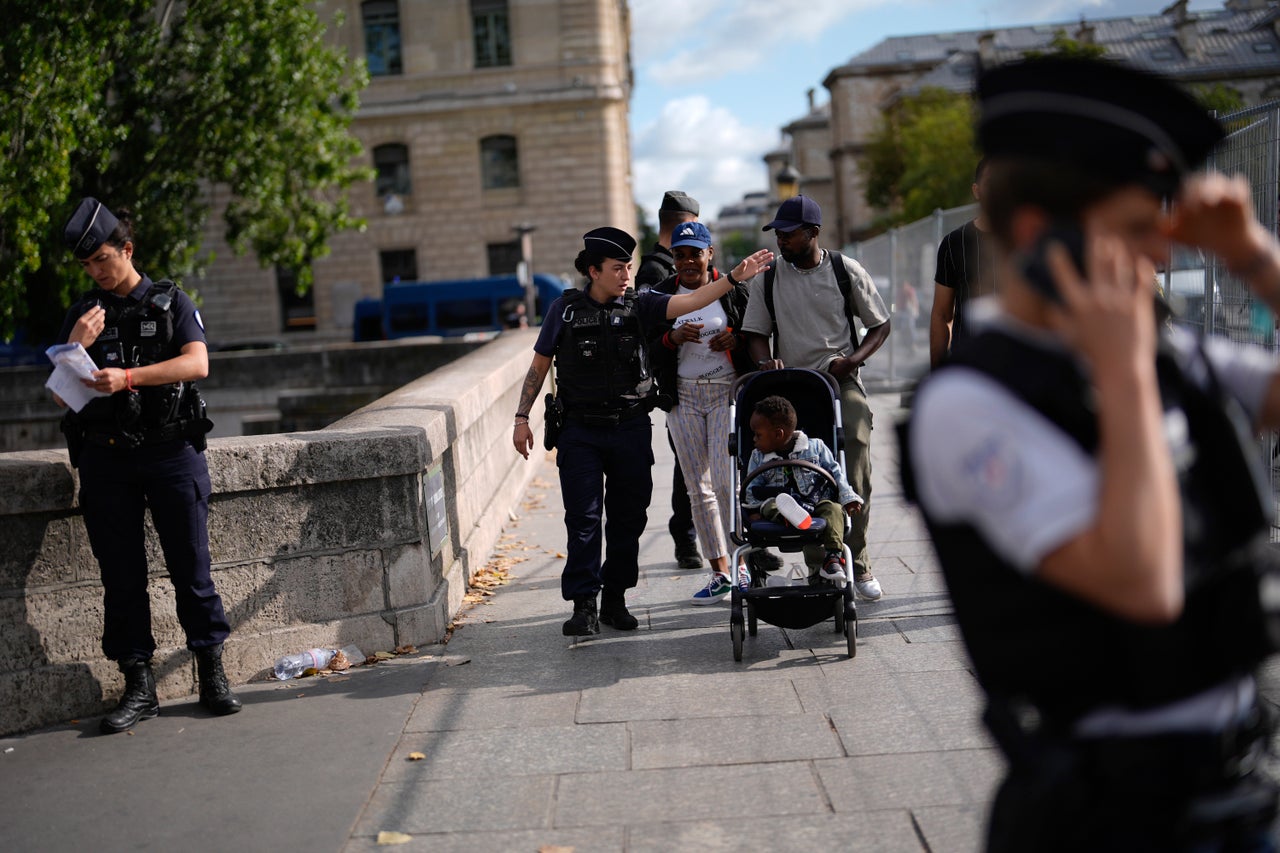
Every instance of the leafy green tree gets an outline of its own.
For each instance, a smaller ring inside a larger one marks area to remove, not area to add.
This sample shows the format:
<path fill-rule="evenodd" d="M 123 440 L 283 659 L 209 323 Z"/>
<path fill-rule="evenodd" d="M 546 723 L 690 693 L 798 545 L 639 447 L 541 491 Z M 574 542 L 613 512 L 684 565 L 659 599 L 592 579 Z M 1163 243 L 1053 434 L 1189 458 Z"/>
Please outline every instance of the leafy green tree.
<path fill-rule="evenodd" d="M 885 227 L 922 218 L 938 208 L 949 208 L 970 202 L 973 170 L 979 156 L 974 149 L 972 103 L 968 96 L 939 88 L 924 88 L 919 93 L 902 98 L 884 113 L 860 160 L 861 173 L 866 176 L 865 195 L 868 204 L 884 212 L 876 226 Z"/>
<path fill-rule="evenodd" d="M 1093 59 L 1102 58 L 1106 53 L 1106 48 L 1101 45 L 1078 41 L 1068 36 L 1065 30 L 1057 30 L 1052 38 L 1048 50 L 1035 49 L 1024 51 L 1023 56 L 1027 58 L 1058 57 Z"/>
<path fill-rule="evenodd" d="M 0 337 L 7 340 L 24 327 L 35 342 L 50 338 L 72 297 L 90 284 L 63 247 L 61 228 L 80 197 L 91 196 L 135 214 L 138 267 L 155 277 L 197 274 L 211 258 L 199 241 L 212 207 L 225 205 L 225 234 L 236 252 L 254 251 L 263 265 L 293 270 L 301 287 L 311 284 L 311 261 L 326 254 L 329 235 L 363 225 L 350 214 L 346 189 L 370 174 L 352 163 L 361 146 L 349 129 L 368 75 L 363 65 L 324 40 L 325 26 L 308 0 L 203 0 L 197 4 L 158 0 L 116 0 L 111 3 L 51 3 L 46 0 L 9 0 L 0 45 L 0 256 Z"/>
<path fill-rule="evenodd" d="M 1246 106 L 1243 96 L 1238 90 L 1221 83 L 1194 85 L 1191 90 L 1192 94 L 1206 110 L 1216 111 L 1218 115 L 1228 114 L 1242 109 Z"/>

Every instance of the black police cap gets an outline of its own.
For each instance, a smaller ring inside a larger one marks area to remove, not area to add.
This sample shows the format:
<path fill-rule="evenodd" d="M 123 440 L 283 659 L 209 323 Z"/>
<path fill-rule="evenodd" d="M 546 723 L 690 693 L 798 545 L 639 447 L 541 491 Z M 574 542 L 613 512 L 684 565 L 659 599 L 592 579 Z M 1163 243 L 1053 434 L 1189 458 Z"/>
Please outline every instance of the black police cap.
<path fill-rule="evenodd" d="M 978 143 L 988 157 L 1022 157 L 1072 165 L 1118 184 L 1139 184 L 1161 195 L 1174 194 L 1186 174 L 1197 169 L 1224 135 L 1221 125 L 1187 93 L 1169 81 L 1113 61 L 1056 57 L 1029 59 L 996 67 L 980 75 L 977 85 L 979 111 Z"/>
<path fill-rule="evenodd" d="M 87 259 L 114 233 L 119 221 L 106 206 L 92 197 L 86 197 L 79 204 L 64 227 L 64 240 L 67 247 L 77 259 Z"/>
<path fill-rule="evenodd" d="M 606 226 L 594 229 L 586 233 L 583 238 L 585 249 L 589 252 L 597 254 L 607 258 L 625 261 L 631 260 L 636 244 L 635 239 L 625 231 L 612 227 Z"/>

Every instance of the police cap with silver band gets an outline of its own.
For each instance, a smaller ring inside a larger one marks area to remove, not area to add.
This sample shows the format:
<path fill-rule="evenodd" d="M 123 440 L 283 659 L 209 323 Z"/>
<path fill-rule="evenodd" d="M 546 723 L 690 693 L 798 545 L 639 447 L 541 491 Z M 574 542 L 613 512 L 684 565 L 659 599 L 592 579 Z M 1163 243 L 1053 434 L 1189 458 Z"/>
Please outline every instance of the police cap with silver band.
<path fill-rule="evenodd" d="M 106 206 L 92 197 L 86 197 L 79 204 L 64 228 L 64 240 L 68 248 L 78 260 L 88 259 L 103 243 L 108 240 L 118 225 L 118 220 Z"/>
<path fill-rule="evenodd" d="M 1018 157 L 1072 165 L 1118 184 L 1139 184 L 1161 195 L 1174 194 L 1185 175 L 1199 167 L 1224 134 L 1222 127 L 1191 96 L 1167 80 L 1113 61 L 1058 57 L 1029 59 L 996 67 L 983 73 L 976 82 L 979 108 L 978 145 L 990 157 Z"/>
<path fill-rule="evenodd" d="M 607 258 L 625 261 L 630 261 L 636 245 L 635 239 L 623 230 L 614 227 L 604 226 L 589 231 L 583 237 L 585 249 L 589 252 L 601 255 Z"/>

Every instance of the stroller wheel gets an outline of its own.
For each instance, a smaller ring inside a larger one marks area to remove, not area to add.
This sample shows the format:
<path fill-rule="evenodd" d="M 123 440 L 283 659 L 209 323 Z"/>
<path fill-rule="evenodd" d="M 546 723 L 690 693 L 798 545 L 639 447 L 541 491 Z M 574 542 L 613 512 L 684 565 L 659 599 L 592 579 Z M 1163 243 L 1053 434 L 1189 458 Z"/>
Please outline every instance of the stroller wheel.
<path fill-rule="evenodd" d="M 741 662 L 743 655 L 744 633 L 744 626 L 742 622 L 737 620 L 731 620 L 730 631 L 733 644 L 733 654 L 735 662 Z"/>
<path fill-rule="evenodd" d="M 835 599 L 834 608 L 834 632 L 837 634 L 844 634 L 846 626 L 845 613 L 845 603 L 842 597 Z"/>
<path fill-rule="evenodd" d="M 748 635 L 753 637 L 757 635 L 758 625 L 758 621 L 754 602 L 749 599 L 747 601 L 747 631 Z"/>
<path fill-rule="evenodd" d="M 848 657 L 853 659 L 856 655 L 857 623 L 856 611 L 852 611 L 846 613 L 845 624 L 845 631 Z"/>

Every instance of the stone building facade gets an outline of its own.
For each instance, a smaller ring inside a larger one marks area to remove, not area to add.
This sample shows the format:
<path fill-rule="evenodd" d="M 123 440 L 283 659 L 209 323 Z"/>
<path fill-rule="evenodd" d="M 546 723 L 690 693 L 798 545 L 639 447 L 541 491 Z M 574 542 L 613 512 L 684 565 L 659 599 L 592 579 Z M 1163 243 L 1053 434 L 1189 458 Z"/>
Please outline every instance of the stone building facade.
<path fill-rule="evenodd" d="M 625 0 L 323 0 L 316 5 L 327 21 L 342 12 L 345 23 L 328 31 L 333 40 L 368 63 L 371 77 L 352 130 L 364 145 L 363 163 L 377 170 L 376 181 L 352 189 L 352 210 L 367 221 L 367 229 L 333 236 L 330 255 L 314 264 L 315 284 L 308 298 L 293 298 L 291 283 L 248 256 L 234 256 L 220 234 L 219 188 L 211 187 L 213 210 L 204 244 L 217 254 L 205 277 L 190 282 L 200 293 L 212 342 L 350 340 L 354 302 L 363 297 L 379 297 L 385 281 L 462 279 L 514 272 L 521 257 L 519 227 L 527 225 L 534 270 L 555 275 L 575 275 L 572 264 L 584 232 L 603 223 L 634 231 L 637 224 L 631 182 L 628 116 L 632 77 L 628 10 Z"/>
<path fill-rule="evenodd" d="M 823 83 L 829 93 L 828 103 L 816 108 L 811 97 L 809 113 L 782 127 L 792 142 L 788 153 L 771 152 L 764 158 L 771 175 L 788 155 L 801 175 L 800 191 L 821 201 L 826 227 L 837 244 L 862 238 L 877 214 L 867 205 L 858 161 L 884 110 L 898 99 L 928 86 L 970 92 L 978 63 L 998 63 L 1018 59 L 1028 50 L 1047 50 L 1057 33 L 1105 48 L 1105 55 L 1170 77 L 1190 86 L 1219 83 L 1238 91 L 1249 106 L 1280 98 L 1280 2 L 1276 0 L 1227 0 L 1222 9 L 1189 11 L 1186 0 L 1179 0 L 1157 14 L 975 31 L 889 37 L 829 72 Z M 816 153 L 826 148 L 826 162 Z"/>

